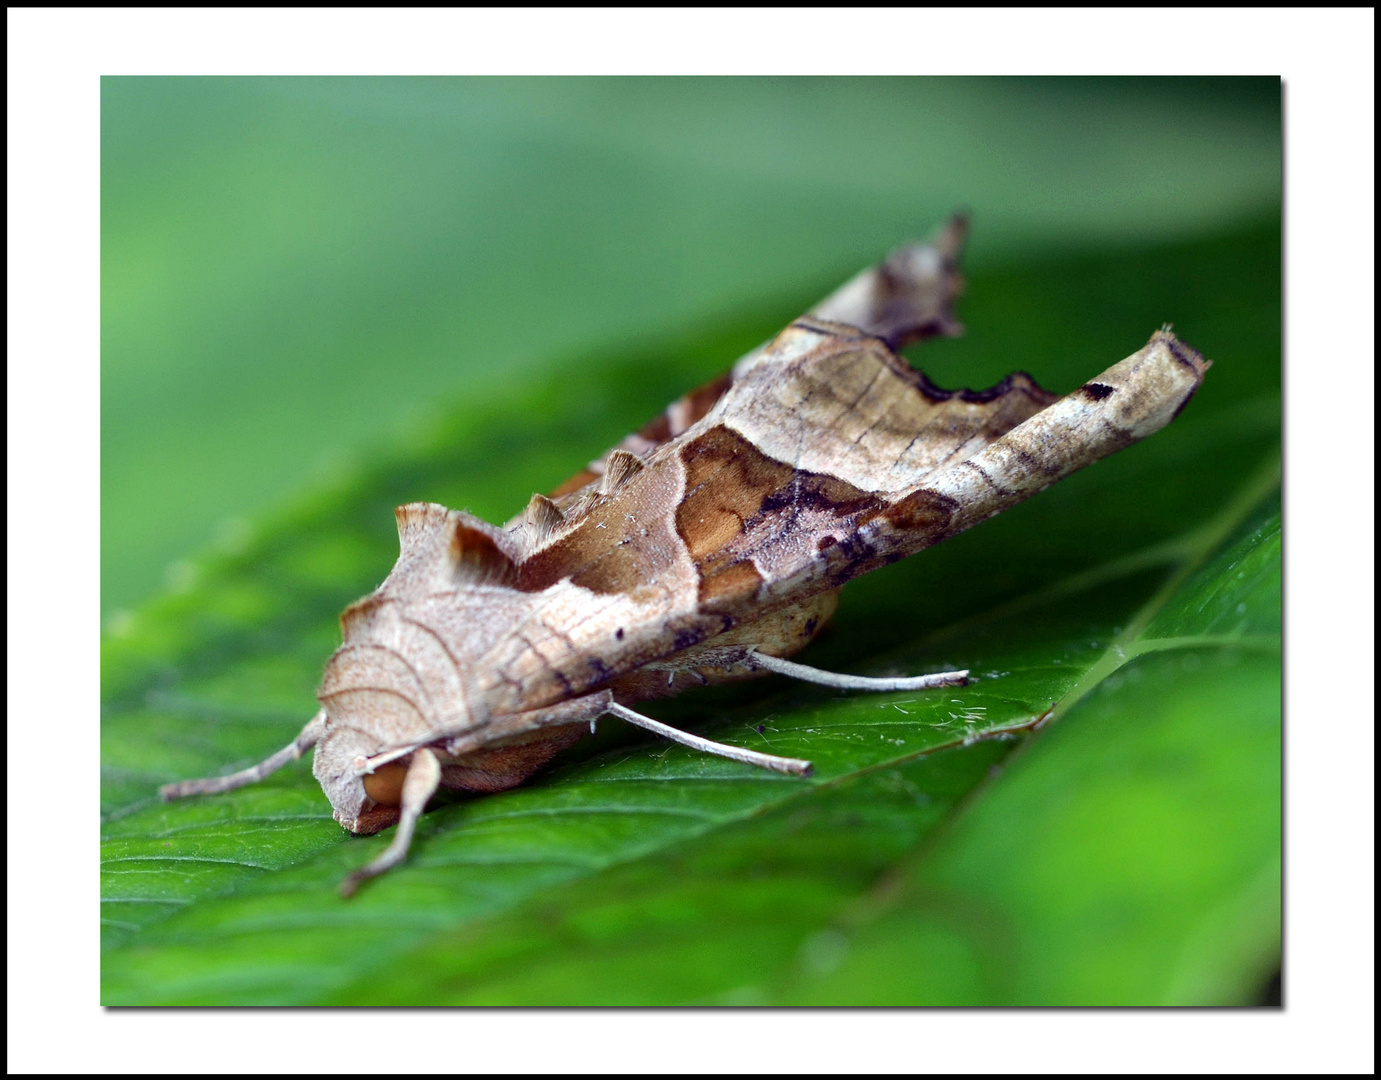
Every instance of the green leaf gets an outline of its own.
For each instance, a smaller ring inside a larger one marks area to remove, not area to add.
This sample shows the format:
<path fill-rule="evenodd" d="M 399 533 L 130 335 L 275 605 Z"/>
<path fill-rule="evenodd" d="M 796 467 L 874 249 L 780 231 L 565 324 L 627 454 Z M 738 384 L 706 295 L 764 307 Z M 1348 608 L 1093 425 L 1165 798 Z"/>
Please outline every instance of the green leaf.
<path fill-rule="evenodd" d="M 1280 802 L 1279 241 L 1275 222 L 1201 242 L 1026 264 L 975 277 L 963 312 L 971 337 L 922 346 L 912 357 L 943 385 L 984 385 L 1017 366 L 1066 391 L 1137 348 L 1165 316 L 1215 363 L 1200 394 L 1172 427 L 941 547 L 850 584 L 831 634 L 803 658 L 822 667 L 877 675 L 970 667 L 974 685 L 930 694 L 843 695 L 774 678 L 686 695 L 648 711 L 712 737 L 815 761 L 815 777 L 796 780 L 694 753 L 610 721 L 524 788 L 488 797 L 455 796 L 422 820 L 409 862 L 342 902 L 338 880 L 379 852 L 390 837 L 350 838 L 337 827 L 305 763 L 237 792 L 165 805 L 155 801 L 158 783 L 245 766 L 288 742 L 312 712 L 319 668 L 339 640 L 335 615 L 384 576 L 396 552 L 392 506 L 428 498 L 500 520 L 775 329 L 768 313 L 642 354 L 592 355 L 574 379 L 462 401 L 411 447 L 322 489 L 185 567 L 180 589 L 152 600 L 106 633 L 103 662 L 103 1001 L 107 1004 L 943 1004 L 1240 1003 L 1255 1000 L 1279 963 Z"/>

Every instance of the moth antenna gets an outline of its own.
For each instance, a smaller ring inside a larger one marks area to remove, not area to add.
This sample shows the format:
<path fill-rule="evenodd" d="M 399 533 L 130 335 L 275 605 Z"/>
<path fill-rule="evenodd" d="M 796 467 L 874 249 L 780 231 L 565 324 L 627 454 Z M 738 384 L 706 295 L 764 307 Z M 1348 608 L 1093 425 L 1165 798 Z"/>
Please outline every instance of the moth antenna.
<path fill-rule="evenodd" d="M 561 511 L 551 499 L 541 494 L 534 494 L 528 504 L 524 513 L 524 518 L 527 529 L 527 536 L 532 547 L 539 547 L 558 529 L 564 524 L 565 518 Z"/>
<path fill-rule="evenodd" d="M 968 685 L 968 670 L 953 671 L 913 677 L 865 677 L 830 672 L 750 650 L 741 662 L 747 666 L 838 689 L 880 692 L 918 690 Z"/>
<path fill-rule="evenodd" d="M 299 759 L 305 751 L 315 745 L 323 735 L 327 712 L 323 708 L 307 724 L 290 744 L 256 765 L 226 776 L 195 779 L 164 785 L 159 789 L 160 799 L 167 801 L 192 795 L 221 793 L 260 781 L 289 763 Z"/>
<path fill-rule="evenodd" d="M 605 472 L 600 485 L 600 493 L 605 495 L 612 494 L 644 469 L 644 464 L 637 456 L 626 450 L 616 449 L 609 456 L 605 464 Z"/>
<path fill-rule="evenodd" d="M 414 753 L 403 782 L 401 814 L 393 840 L 385 851 L 371 863 L 349 875 L 340 886 L 341 895 L 346 898 L 353 896 L 362 882 L 382 874 L 406 858 L 417 822 L 427 803 L 440 785 L 441 769 L 439 761 L 431 750 L 422 747 Z"/>
<path fill-rule="evenodd" d="M 608 713 L 669 739 L 697 750 L 775 771 L 801 776 L 811 775 L 813 765 L 808 761 L 765 754 L 717 742 L 679 730 L 636 712 L 612 701 L 607 708 Z"/>
<path fill-rule="evenodd" d="M 510 585 L 517 580 L 517 569 L 511 557 L 498 546 L 494 539 L 485 532 L 460 520 L 456 525 L 450 541 L 450 555 L 458 577 L 475 584 Z"/>

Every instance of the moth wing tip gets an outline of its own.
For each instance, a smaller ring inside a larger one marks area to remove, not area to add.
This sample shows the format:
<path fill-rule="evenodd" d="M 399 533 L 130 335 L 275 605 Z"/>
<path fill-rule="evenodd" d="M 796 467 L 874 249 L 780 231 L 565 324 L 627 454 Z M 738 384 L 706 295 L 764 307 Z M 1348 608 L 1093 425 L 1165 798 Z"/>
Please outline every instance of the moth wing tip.
<path fill-rule="evenodd" d="M 945 222 L 939 229 L 935 238 L 936 244 L 949 254 L 955 254 L 966 240 L 971 227 L 972 213 L 968 207 L 960 206 L 953 211 Z"/>
<path fill-rule="evenodd" d="M 1205 359 L 1203 355 L 1176 335 L 1172 328 L 1173 324 L 1167 322 L 1153 333 L 1147 345 L 1148 350 L 1158 344 L 1163 346 L 1177 363 L 1192 370 L 1198 380 L 1212 365 L 1212 361 Z"/>

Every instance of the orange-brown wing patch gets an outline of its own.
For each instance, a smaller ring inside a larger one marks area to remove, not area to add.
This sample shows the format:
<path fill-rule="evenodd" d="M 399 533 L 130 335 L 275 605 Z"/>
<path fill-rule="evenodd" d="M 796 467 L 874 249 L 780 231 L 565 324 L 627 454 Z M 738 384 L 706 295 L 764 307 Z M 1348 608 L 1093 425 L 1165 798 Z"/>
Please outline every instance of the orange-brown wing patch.
<path fill-rule="evenodd" d="M 820 543 L 835 544 L 860 520 L 878 513 L 886 503 L 837 478 L 803 471 L 767 457 L 742 435 L 717 425 L 689 440 L 678 452 L 686 467 L 686 494 L 676 511 L 676 526 L 701 576 L 700 599 L 705 611 L 726 611 L 757 594 L 768 567 L 788 548 L 804 559 L 812 559 Z"/>

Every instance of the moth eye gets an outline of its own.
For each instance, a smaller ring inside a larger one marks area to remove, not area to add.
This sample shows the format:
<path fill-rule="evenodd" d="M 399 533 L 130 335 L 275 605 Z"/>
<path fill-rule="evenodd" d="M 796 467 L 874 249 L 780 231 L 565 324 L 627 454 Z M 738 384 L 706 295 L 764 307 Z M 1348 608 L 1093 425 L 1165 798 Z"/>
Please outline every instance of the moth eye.
<path fill-rule="evenodd" d="M 406 765 L 398 762 L 392 762 L 379 767 L 375 772 L 364 775 L 363 781 L 366 794 L 378 804 L 384 806 L 401 806 L 403 784 L 407 769 Z"/>

